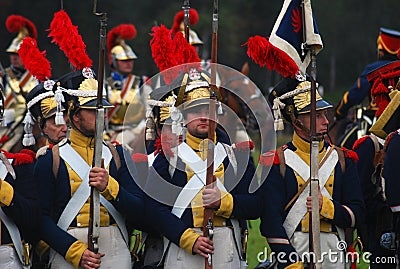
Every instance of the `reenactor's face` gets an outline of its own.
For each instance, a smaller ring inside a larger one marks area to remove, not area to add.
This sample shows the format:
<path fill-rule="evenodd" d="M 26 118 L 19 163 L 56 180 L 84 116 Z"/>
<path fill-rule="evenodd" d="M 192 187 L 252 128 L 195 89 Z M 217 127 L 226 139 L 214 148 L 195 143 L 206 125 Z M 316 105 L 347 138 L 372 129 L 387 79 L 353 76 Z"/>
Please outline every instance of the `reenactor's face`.
<path fill-rule="evenodd" d="M 186 124 L 188 132 L 194 136 L 200 138 L 207 138 L 208 136 L 209 122 L 210 117 L 209 112 L 209 108 L 207 105 L 203 105 L 193 108 L 192 108 L 187 112 L 186 113 Z"/>
<path fill-rule="evenodd" d="M 133 69 L 133 60 L 117 60 L 118 70 L 120 72 L 126 74 L 131 73 Z"/>
<path fill-rule="evenodd" d="M 10 61 L 11 65 L 13 65 L 15 67 L 19 68 L 23 68 L 24 65 L 23 64 L 21 59 L 19 55 L 15 53 L 11 53 L 10 56 Z"/>
<path fill-rule="evenodd" d="M 327 113 L 327 109 L 323 109 L 323 110 L 316 111 L 316 133 L 319 134 L 326 134 L 328 130 L 329 120 L 328 122 Z M 305 114 L 301 114 L 298 116 L 298 120 L 308 129 L 310 130 L 311 126 L 310 112 Z"/>
<path fill-rule="evenodd" d="M 96 110 L 94 109 L 80 109 L 73 117 L 74 124 L 78 129 L 80 131 L 84 134 L 88 136 L 92 136 L 95 134 L 96 126 Z"/>
<path fill-rule="evenodd" d="M 46 121 L 43 128 L 43 133 L 48 136 L 51 140 L 55 142 L 59 142 L 66 137 L 68 129 L 67 124 L 57 125 L 55 123 L 55 115 L 46 120 Z M 66 123 L 68 122 L 68 118 L 65 112 L 64 115 L 64 119 Z"/>

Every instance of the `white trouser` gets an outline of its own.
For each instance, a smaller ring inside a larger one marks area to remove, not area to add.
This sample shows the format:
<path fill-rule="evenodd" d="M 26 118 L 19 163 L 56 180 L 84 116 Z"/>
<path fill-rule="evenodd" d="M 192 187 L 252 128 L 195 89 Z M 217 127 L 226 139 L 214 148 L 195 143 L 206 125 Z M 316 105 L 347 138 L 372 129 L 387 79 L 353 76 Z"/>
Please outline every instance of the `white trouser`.
<path fill-rule="evenodd" d="M 6 245 L 2 245 L 4 246 L 0 246 L 0 268 L 3 269 L 21 269 L 23 268 L 16 251 L 14 247 Z"/>
<path fill-rule="evenodd" d="M 338 245 L 339 239 L 337 235 L 333 233 L 328 233 L 320 232 L 321 252 L 324 256 L 321 258 L 322 262 L 322 268 L 327 269 L 345 269 L 345 252 L 338 249 Z M 296 250 L 300 257 L 304 256 L 309 257 L 305 255 L 309 254 L 309 233 L 295 232 L 291 239 L 291 243 Z"/>
<path fill-rule="evenodd" d="M 233 231 L 227 227 L 214 227 L 214 235 L 213 239 L 214 247 L 214 253 L 212 257 L 213 268 L 218 269 L 236 269 L 241 268 L 241 263 L 235 244 L 233 236 Z M 206 259 L 197 254 L 195 255 L 190 254 L 173 243 L 170 243 L 169 249 L 165 259 L 164 269 L 204 269 Z M 197 233 L 202 234 L 201 230 L 197 228 L 194 229 Z"/>
<path fill-rule="evenodd" d="M 131 262 L 130 253 L 128 248 L 117 226 L 110 226 L 108 227 L 100 227 L 100 233 L 98 242 L 99 246 L 99 253 L 102 253 L 106 255 L 101 259 L 101 269 L 112 269 L 116 268 L 121 269 L 131 269 Z M 73 265 L 65 260 L 62 256 L 57 253 L 51 265 L 51 268 L 56 269 L 74 269 Z M 86 243 L 88 235 L 88 228 L 75 228 L 68 230 L 70 234 L 79 240 Z"/>

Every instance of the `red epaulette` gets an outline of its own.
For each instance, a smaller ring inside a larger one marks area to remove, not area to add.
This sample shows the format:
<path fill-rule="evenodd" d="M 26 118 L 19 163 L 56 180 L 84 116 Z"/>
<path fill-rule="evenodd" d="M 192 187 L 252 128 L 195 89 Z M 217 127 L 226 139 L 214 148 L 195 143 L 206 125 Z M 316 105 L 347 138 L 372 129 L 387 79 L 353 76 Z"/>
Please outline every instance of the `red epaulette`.
<path fill-rule="evenodd" d="M 352 150 L 347 149 L 344 147 L 342 147 L 343 152 L 345 153 L 345 157 L 347 157 L 354 161 L 355 163 L 358 162 L 359 158 L 356 152 Z"/>
<path fill-rule="evenodd" d="M 385 152 L 394 135 L 399 134 L 399 130 L 397 130 L 392 132 L 386 137 L 385 142 L 385 147 L 384 145 Z"/>
<path fill-rule="evenodd" d="M 366 135 L 362 137 L 355 141 L 354 146 L 353 144 L 352 150 L 354 150 L 358 149 L 361 144 L 368 138 L 369 138 L 369 135 Z"/>
<path fill-rule="evenodd" d="M 18 153 L 11 153 L 4 151 L 2 151 L 6 158 L 15 160 L 13 162 L 14 166 L 15 165 L 29 164 L 34 162 L 36 158 L 36 153 L 32 151 L 27 149 L 23 149 Z"/>
<path fill-rule="evenodd" d="M 254 148 L 254 142 L 252 140 L 248 140 L 248 141 L 239 142 L 232 145 L 233 150 L 234 149 L 237 149 L 239 151 L 249 150 L 253 150 Z"/>
<path fill-rule="evenodd" d="M 115 146 L 117 146 L 121 145 L 117 140 L 114 140 L 110 142 Z"/>
<path fill-rule="evenodd" d="M 132 159 L 133 159 L 135 163 L 144 163 L 148 161 L 148 156 L 146 154 L 140 153 L 133 153 L 132 155 Z"/>
<path fill-rule="evenodd" d="M 271 166 L 272 164 L 274 165 L 278 165 L 280 164 L 280 160 L 276 150 L 273 150 L 269 151 L 260 155 L 259 158 L 259 164 L 261 164 L 263 166 Z M 282 148 L 283 152 L 287 147 L 287 145 L 282 146 Z"/>

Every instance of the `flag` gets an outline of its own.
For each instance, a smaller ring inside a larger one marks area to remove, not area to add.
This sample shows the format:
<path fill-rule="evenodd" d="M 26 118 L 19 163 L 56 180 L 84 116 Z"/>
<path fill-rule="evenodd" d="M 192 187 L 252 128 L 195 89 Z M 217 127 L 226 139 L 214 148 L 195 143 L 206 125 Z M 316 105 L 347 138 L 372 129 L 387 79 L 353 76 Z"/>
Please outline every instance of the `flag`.
<path fill-rule="evenodd" d="M 293 78 L 298 74 L 304 75 L 311 59 L 310 51 L 302 49 L 303 45 L 310 46 L 315 46 L 317 54 L 321 50 L 323 46 L 321 37 L 320 37 L 316 23 L 313 16 L 310 0 L 285 0 L 283 6 L 274 26 L 269 38 L 267 39 L 263 37 L 259 36 L 250 37 L 247 43 L 248 48 L 247 52 L 248 56 L 261 66 L 276 71 L 285 77 L 289 76 Z M 303 24 L 302 3 L 304 1 L 304 22 Z"/>

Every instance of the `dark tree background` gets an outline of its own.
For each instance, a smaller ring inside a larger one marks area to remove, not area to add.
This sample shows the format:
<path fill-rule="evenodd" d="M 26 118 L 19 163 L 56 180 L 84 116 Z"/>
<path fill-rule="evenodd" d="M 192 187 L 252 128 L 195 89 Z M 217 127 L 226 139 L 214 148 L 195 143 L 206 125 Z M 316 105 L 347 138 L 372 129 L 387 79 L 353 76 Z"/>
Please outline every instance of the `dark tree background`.
<path fill-rule="evenodd" d="M 313 9 L 324 46 L 317 59 L 318 79 L 327 93 L 337 96 L 351 86 L 366 64 L 376 59 L 376 40 L 380 26 L 400 30 L 400 21 L 399 17 L 400 5 L 399 0 L 385 0 L 381 1 L 369 0 L 358 1 L 350 0 L 320 1 L 312 0 Z M 219 0 L 219 9 L 218 62 L 239 70 L 245 61 L 249 61 L 251 66 L 250 78 L 265 92 L 280 80 L 279 75 L 257 66 L 246 56 L 246 47 L 242 46 L 251 35 L 269 35 L 281 8 L 283 1 L 273 0 Z M 151 76 L 157 73 L 157 69 L 152 58 L 149 45 L 151 28 L 155 25 L 165 24 L 169 29 L 172 25 L 174 15 L 181 10 L 182 2 L 177 0 L 139 1 L 120 0 L 114 1 L 98 0 L 98 10 L 108 12 L 108 30 L 122 23 L 133 23 L 137 29 L 137 37 L 129 42 L 139 58 L 135 63 L 135 73 Z M 4 67 L 10 63 L 5 50 L 15 36 L 6 30 L 5 23 L 7 16 L 14 14 L 23 15 L 35 23 L 38 30 L 38 42 L 40 50 L 46 50 L 53 69 L 53 76 L 57 77 L 69 71 L 69 66 L 65 57 L 56 45 L 50 43 L 47 30 L 54 13 L 61 8 L 61 2 L 53 0 L 20 1 L 8 0 L 0 0 L 0 59 Z M 65 0 L 63 4 L 73 23 L 79 26 L 79 30 L 87 46 L 88 55 L 94 60 L 94 69 L 97 70 L 99 38 L 99 19 L 92 14 L 93 1 L 83 0 Z M 204 43 L 202 57 L 209 57 L 211 49 L 211 24 L 212 0 L 192 0 L 190 4 L 199 11 L 200 21 L 193 29 L 197 31 Z"/>

